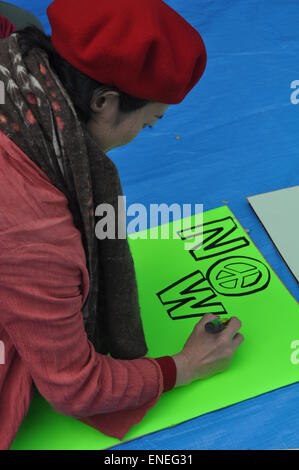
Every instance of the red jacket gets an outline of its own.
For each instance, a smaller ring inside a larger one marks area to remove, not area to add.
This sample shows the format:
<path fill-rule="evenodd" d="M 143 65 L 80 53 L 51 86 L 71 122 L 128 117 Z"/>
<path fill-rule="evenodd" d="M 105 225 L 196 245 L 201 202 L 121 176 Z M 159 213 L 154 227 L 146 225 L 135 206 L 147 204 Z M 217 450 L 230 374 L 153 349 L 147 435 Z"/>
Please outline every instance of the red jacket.
<path fill-rule="evenodd" d="M 79 419 L 108 435 L 121 439 L 131 427 L 142 419 L 148 410 L 156 404 L 163 391 L 171 389 L 175 385 L 176 371 L 174 360 L 167 356 L 159 359 L 143 358 L 132 360 L 121 360 L 96 353 L 85 332 L 81 310 L 89 291 L 89 279 L 80 232 L 76 229 L 64 195 L 51 183 L 46 174 L 37 167 L 10 139 L 0 132 L 0 340 L 4 346 L 5 363 L 0 365 L 0 450 L 9 448 L 30 405 L 34 383 L 41 395 L 59 412 Z"/>

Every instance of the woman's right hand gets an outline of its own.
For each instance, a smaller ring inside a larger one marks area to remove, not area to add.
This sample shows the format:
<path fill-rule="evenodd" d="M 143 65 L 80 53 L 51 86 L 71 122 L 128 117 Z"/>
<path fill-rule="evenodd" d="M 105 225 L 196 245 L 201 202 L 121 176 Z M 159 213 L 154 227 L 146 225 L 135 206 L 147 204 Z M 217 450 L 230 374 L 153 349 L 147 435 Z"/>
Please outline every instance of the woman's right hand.
<path fill-rule="evenodd" d="M 224 330 L 215 334 L 205 332 L 205 323 L 220 318 L 212 314 L 207 314 L 196 324 L 182 351 L 172 357 L 176 363 L 177 373 L 176 387 L 188 384 L 196 380 L 211 376 L 227 369 L 231 362 L 233 355 L 244 339 L 243 335 L 238 332 L 242 325 L 240 321 L 237 317 L 232 317 L 230 321 Z"/>

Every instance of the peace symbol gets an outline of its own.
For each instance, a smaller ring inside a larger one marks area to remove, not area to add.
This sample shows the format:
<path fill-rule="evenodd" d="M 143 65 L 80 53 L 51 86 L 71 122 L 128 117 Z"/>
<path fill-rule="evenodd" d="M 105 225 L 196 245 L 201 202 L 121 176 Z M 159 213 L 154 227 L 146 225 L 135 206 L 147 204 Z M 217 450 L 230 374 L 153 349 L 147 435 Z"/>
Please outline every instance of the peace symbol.
<path fill-rule="evenodd" d="M 230 257 L 220 260 L 210 267 L 207 273 L 207 279 L 215 291 L 223 295 L 232 296 L 238 296 L 251 294 L 266 288 L 270 280 L 270 272 L 267 266 L 257 259 L 237 256 Z"/>

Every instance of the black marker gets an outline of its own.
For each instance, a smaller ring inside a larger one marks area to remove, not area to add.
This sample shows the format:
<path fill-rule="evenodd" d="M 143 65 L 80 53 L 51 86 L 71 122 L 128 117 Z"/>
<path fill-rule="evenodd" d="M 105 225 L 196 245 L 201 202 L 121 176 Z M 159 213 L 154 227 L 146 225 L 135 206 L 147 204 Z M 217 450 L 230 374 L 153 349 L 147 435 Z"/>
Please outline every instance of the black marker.
<path fill-rule="evenodd" d="M 216 319 L 206 323 L 205 326 L 205 331 L 209 333 L 214 334 L 218 333 L 224 330 L 229 322 L 230 321 L 230 317 L 229 319 L 222 320 L 220 319 Z"/>

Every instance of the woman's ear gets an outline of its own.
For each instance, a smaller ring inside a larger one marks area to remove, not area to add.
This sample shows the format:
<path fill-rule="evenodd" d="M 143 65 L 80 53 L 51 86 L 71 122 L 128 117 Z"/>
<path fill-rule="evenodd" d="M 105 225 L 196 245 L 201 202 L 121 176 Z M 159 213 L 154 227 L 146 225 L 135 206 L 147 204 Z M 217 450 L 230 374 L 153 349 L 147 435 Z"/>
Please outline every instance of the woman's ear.
<path fill-rule="evenodd" d="M 93 94 L 90 104 L 90 107 L 93 112 L 98 113 L 102 113 L 105 109 L 109 108 L 109 110 L 110 110 L 114 109 L 117 113 L 118 109 L 119 103 L 119 93 L 116 91 L 108 91 L 96 90 Z"/>

